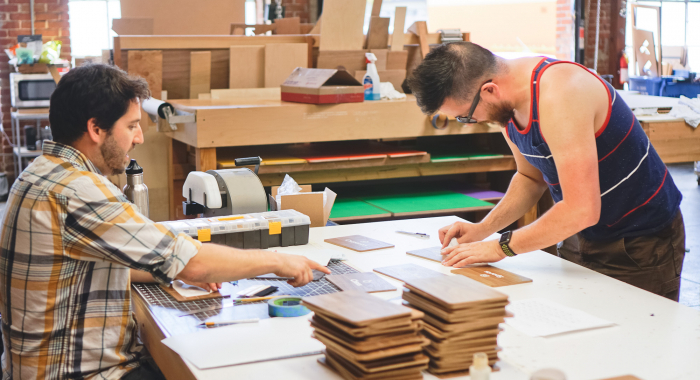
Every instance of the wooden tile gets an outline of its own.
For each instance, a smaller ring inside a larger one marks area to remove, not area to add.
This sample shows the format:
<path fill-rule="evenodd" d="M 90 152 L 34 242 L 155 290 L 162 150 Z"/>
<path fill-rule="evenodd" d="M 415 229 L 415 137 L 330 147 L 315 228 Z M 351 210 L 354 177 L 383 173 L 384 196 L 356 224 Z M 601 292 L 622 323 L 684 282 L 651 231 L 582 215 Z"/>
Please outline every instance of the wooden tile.
<path fill-rule="evenodd" d="M 190 90 L 189 88 L 190 99 L 198 99 L 199 94 L 203 94 L 210 93 L 211 71 L 211 51 L 192 51 L 190 54 Z"/>
<path fill-rule="evenodd" d="M 350 291 L 354 290 L 369 293 L 398 290 L 392 285 L 374 273 L 368 272 L 370 273 L 356 273 L 326 276 L 326 279 L 344 291 Z"/>
<path fill-rule="evenodd" d="M 409 354 L 410 353 L 420 353 L 422 349 L 421 343 L 381 349 L 379 350 L 361 353 L 355 351 L 321 334 L 315 334 L 313 337 L 323 343 L 327 348 L 332 350 L 344 358 L 359 362 L 376 360 L 388 358 L 393 356 Z"/>
<path fill-rule="evenodd" d="M 404 39 L 404 34 L 406 13 L 407 7 L 396 7 L 395 10 L 394 23 L 394 27 L 391 42 L 391 46 L 390 50 L 393 52 L 399 52 L 403 51 L 405 38 Z M 405 63 L 403 67 L 405 69 Z"/>
<path fill-rule="evenodd" d="M 429 53 L 430 49 L 429 44 L 427 38 L 428 34 L 427 29 L 427 21 L 416 21 L 408 30 L 419 37 L 419 42 L 421 57 L 424 58 Z"/>
<path fill-rule="evenodd" d="M 411 314 L 411 310 L 405 307 L 388 302 L 366 293 L 354 292 L 340 292 L 335 293 L 303 298 L 303 303 L 317 309 L 323 310 L 329 315 L 335 318 L 355 326 L 364 326 L 388 319 L 403 317 L 409 317 Z"/>
<path fill-rule="evenodd" d="M 407 70 L 408 55 L 409 51 L 396 51 L 390 50 L 387 55 L 387 65 L 386 70 Z"/>
<path fill-rule="evenodd" d="M 417 278 L 406 281 L 406 287 L 412 291 L 431 300 L 449 310 L 453 310 L 478 305 L 496 302 L 501 302 L 508 299 L 508 296 L 476 281 L 460 276 L 442 276 L 444 277 L 422 278 Z"/>
<path fill-rule="evenodd" d="M 425 248 L 412 251 L 408 251 L 407 254 L 410 255 L 423 258 L 429 260 L 437 262 L 442 262 L 444 256 L 440 253 L 442 248 L 440 245 L 435 247 Z"/>
<path fill-rule="evenodd" d="M 112 30 L 121 36 L 130 35 L 153 35 L 153 19 L 145 18 L 126 18 L 116 19 L 116 18 L 112 20 Z"/>
<path fill-rule="evenodd" d="M 308 45 L 303 43 L 285 43 L 283 44 L 269 44 L 265 45 L 265 87 L 279 87 L 297 67 L 308 68 Z"/>
<path fill-rule="evenodd" d="M 189 302 L 201 300 L 214 299 L 221 298 L 224 296 L 219 292 L 213 292 L 205 295 L 193 297 L 184 297 L 173 288 L 172 285 L 166 287 L 166 286 L 161 285 L 161 288 L 166 292 L 175 298 L 178 302 Z"/>
<path fill-rule="evenodd" d="M 265 45 L 253 45 L 249 46 L 230 46 L 229 74 L 229 89 L 235 89 L 260 88 L 265 86 Z"/>
<path fill-rule="evenodd" d="M 364 35 L 363 30 L 365 10 L 367 4 L 365 0 L 325 0 L 323 3 L 323 25 L 320 31 L 321 37 L 319 51 L 340 50 L 361 50 L 364 44 Z"/>
<path fill-rule="evenodd" d="M 390 22 L 390 18 L 386 18 L 371 16 L 367 37 L 366 49 L 386 49 L 388 46 L 388 30 Z"/>
<path fill-rule="evenodd" d="M 374 271 L 387 276 L 403 282 L 419 278 L 445 276 L 445 274 L 432 270 L 426 268 L 422 266 L 414 264 L 404 264 L 400 265 L 383 267 L 373 269 Z"/>
<path fill-rule="evenodd" d="M 395 247 L 394 245 L 360 235 L 352 235 L 350 236 L 328 239 L 323 240 L 328 243 L 350 249 L 359 252 L 363 252 Z"/>
<path fill-rule="evenodd" d="M 500 268 L 489 265 L 484 266 L 479 266 L 456 269 L 450 272 L 467 277 L 480 282 L 491 287 L 496 287 L 513 285 L 532 282 L 532 279 L 510 272 Z"/>
<path fill-rule="evenodd" d="M 285 34 L 301 34 L 300 17 L 290 17 L 286 18 L 278 19 L 274 20 L 274 22 L 277 26 L 275 32 L 275 33 L 280 35 Z"/>

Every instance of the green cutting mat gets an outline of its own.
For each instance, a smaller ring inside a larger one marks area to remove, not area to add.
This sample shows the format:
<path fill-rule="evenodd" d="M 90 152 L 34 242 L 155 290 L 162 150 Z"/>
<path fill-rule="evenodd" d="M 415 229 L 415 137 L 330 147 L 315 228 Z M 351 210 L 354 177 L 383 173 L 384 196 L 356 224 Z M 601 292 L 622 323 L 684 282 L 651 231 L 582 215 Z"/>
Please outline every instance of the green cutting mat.
<path fill-rule="evenodd" d="M 339 198 L 336 199 L 331 212 L 330 219 L 367 216 L 377 216 L 375 215 L 392 216 L 389 212 L 378 208 L 360 200 L 349 198 Z"/>
<path fill-rule="evenodd" d="M 492 158 L 498 158 L 505 156 L 501 154 L 490 154 L 486 153 L 480 154 L 455 154 L 451 155 L 449 154 L 443 155 L 437 154 L 431 154 L 431 162 L 442 162 L 459 161 L 472 160 Z"/>
<path fill-rule="evenodd" d="M 375 206 L 389 211 L 395 214 L 415 212 L 433 211 L 493 206 L 492 203 L 487 202 L 455 192 L 447 191 L 432 191 L 419 193 L 405 194 L 370 196 L 363 197 L 360 199 Z"/>

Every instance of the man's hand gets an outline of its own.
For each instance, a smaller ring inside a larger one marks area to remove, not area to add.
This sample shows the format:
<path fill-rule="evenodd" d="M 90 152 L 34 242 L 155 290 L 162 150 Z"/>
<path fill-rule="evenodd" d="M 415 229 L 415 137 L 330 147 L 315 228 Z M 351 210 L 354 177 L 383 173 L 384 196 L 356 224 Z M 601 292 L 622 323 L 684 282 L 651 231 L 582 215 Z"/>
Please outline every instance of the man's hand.
<path fill-rule="evenodd" d="M 480 241 L 489 236 L 491 234 L 486 231 L 484 231 L 482 225 L 478 223 L 475 224 L 462 222 L 456 222 L 451 225 L 445 226 L 439 230 L 439 239 L 442 244 L 443 249 L 447 247 L 453 238 L 457 238 L 458 243 L 468 243 Z"/>
<path fill-rule="evenodd" d="M 443 250 L 444 258 L 442 262 L 443 265 L 458 268 L 471 264 L 496 262 L 501 260 L 506 257 L 501 248 L 497 240 L 489 240 L 491 241 L 469 243 L 461 244 L 455 247 L 449 248 Z"/>
<path fill-rule="evenodd" d="M 327 274 L 331 274 L 331 271 L 327 268 L 303 256 L 284 254 L 278 254 L 279 266 L 273 273 L 281 277 L 289 277 L 294 279 L 288 280 L 289 284 L 295 287 L 302 286 L 313 280 L 313 274 L 312 270 L 318 270 Z"/>
<path fill-rule="evenodd" d="M 222 288 L 222 283 L 208 283 L 194 282 L 190 282 L 182 280 L 185 283 L 189 285 L 197 286 L 205 290 L 215 292 Z"/>

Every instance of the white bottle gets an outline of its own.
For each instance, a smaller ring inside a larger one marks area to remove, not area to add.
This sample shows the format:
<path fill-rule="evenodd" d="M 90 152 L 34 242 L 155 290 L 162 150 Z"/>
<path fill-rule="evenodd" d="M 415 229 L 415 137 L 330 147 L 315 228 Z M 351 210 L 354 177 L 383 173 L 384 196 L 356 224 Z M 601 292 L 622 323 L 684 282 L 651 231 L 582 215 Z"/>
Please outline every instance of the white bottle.
<path fill-rule="evenodd" d="M 366 53 L 367 72 L 363 78 L 364 92 L 364 96 L 365 100 L 381 100 L 380 89 L 380 79 L 376 67 L 375 63 L 377 59 L 373 53 Z"/>
<path fill-rule="evenodd" d="M 473 357 L 473 363 L 469 369 L 469 375 L 471 380 L 489 380 L 492 370 L 488 363 L 488 356 L 483 352 L 481 353 L 475 353 Z"/>

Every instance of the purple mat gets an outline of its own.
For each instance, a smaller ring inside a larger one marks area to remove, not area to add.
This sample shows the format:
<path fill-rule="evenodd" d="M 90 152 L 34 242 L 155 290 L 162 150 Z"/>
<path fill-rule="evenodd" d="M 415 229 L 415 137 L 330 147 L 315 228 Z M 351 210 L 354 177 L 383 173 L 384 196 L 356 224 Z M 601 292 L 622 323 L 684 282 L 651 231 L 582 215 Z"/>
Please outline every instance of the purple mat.
<path fill-rule="evenodd" d="M 475 189 L 471 189 L 467 190 L 458 191 L 465 195 L 481 200 L 485 199 L 502 198 L 504 195 L 504 193 L 496 191 L 489 190 Z"/>

